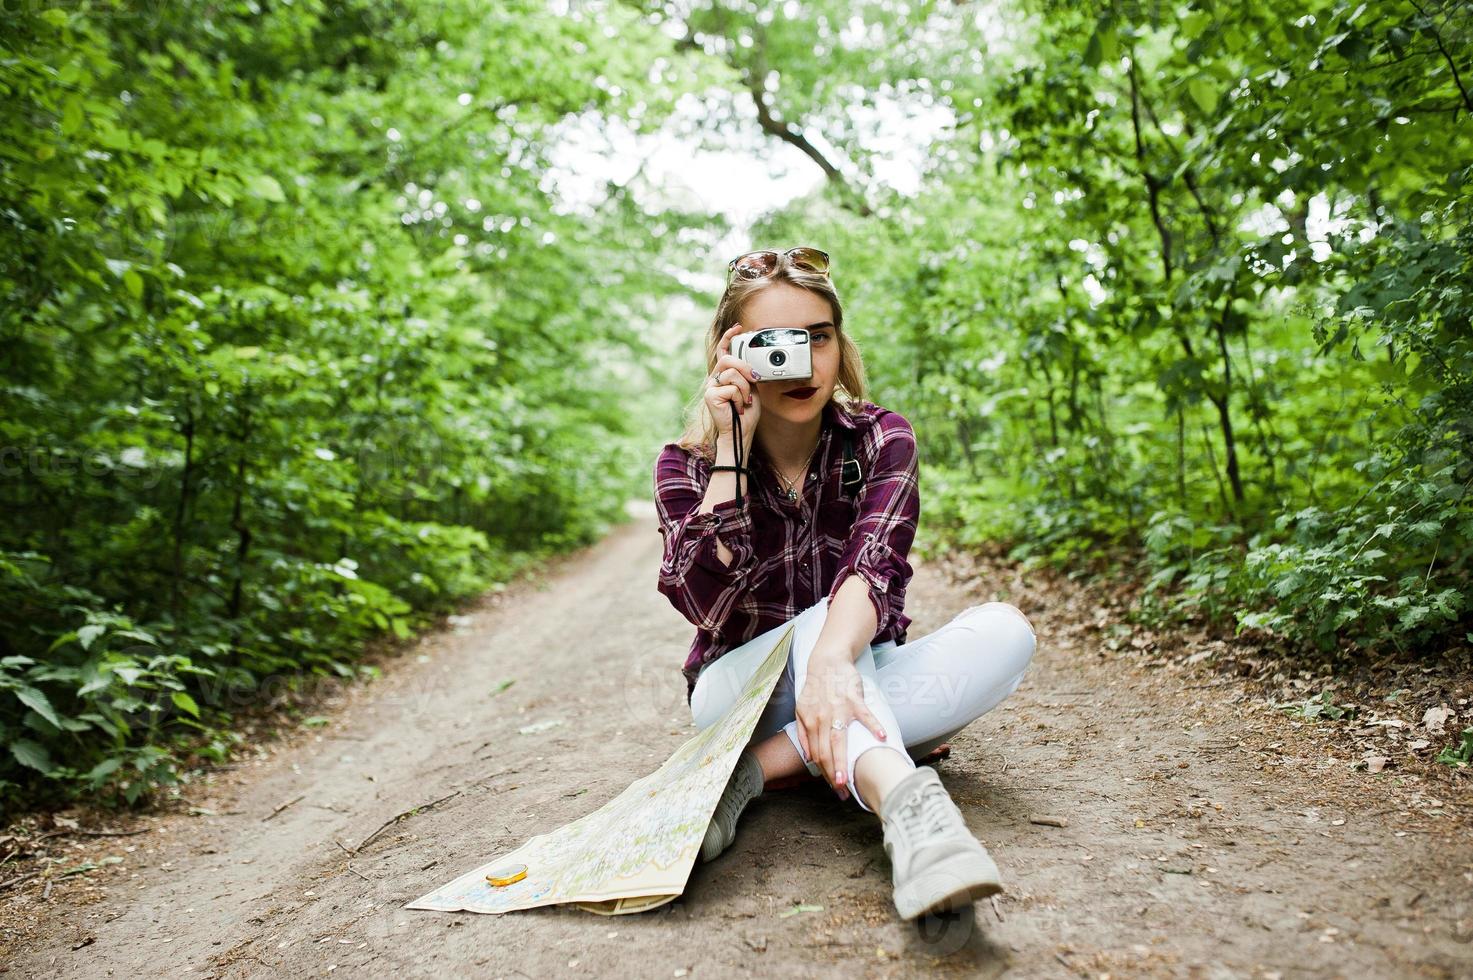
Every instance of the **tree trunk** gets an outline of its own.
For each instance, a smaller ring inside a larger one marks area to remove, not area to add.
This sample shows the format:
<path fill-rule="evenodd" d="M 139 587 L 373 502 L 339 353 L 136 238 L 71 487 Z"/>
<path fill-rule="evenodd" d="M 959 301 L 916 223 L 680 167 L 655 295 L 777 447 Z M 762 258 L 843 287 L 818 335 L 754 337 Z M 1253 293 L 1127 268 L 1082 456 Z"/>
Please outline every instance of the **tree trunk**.
<path fill-rule="evenodd" d="M 195 420 L 190 406 L 186 404 L 183 431 L 185 439 L 185 453 L 173 530 L 173 544 L 171 593 L 170 608 L 175 629 L 179 631 L 182 627 L 182 584 L 184 580 L 183 554 L 186 516 L 189 508 L 194 461 L 193 450 L 195 431 Z"/>
<path fill-rule="evenodd" d="M 231 526 L 237 535 L 236 566 L 228 612 L 232 620 L 238 619 L 243 610 L 243 583 L 245 566 L 252 540 L 252 534 L 243 517 L 243 500 L 246 490 L 246 471 L 247 445 L 250 435 L 250 415 L 248 411 L 244 416 L 239 442 L 235 476 L 236 482 L 231 521 Z"/>

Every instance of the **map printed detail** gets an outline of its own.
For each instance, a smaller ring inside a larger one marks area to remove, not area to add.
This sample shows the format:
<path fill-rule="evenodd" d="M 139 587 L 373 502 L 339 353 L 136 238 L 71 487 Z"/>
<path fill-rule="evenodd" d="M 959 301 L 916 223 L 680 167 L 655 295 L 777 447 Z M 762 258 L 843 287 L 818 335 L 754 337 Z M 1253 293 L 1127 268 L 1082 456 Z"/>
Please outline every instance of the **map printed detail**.
<path fill-rule="evenodd" d="M 787 662 L 795 625 L 788 623 L 773 642 L 772 631 L 749 642 L 774 644 L 724 717 L 683 743 L 659 769 L 635 782 L 601 808 L 557 830 L 532 838 L 519 848 L 465 874 L 406 906 L 411 909 L 497 914 L 546 905 L 572 903 L 601 914 L 623 914 L 655 907 L 678 897 L 684 889 L 712 815 L 740 755 L 750 739 Z M 485 878 L 490 871 L 515 863 L 527 864 L 527 877 L 507 886 L 492 886 Z"/>

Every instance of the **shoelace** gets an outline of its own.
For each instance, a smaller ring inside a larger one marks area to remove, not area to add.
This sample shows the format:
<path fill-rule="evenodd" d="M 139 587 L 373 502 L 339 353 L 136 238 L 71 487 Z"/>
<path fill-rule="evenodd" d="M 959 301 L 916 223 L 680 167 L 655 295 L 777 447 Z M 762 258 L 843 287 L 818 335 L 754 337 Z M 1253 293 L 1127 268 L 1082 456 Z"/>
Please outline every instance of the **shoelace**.
<path fill-rule="evenodd" d="M 735 820 L 747 800 L 742 798 L 739 802 L 739 797 L 745 797 L 745 793 L 736 789 L 739 785 L 740 771 L 734 773 L 728 786 L 718 803 L 718 808 L 724 820 Z"/>
<path fill-rule="evenodd" d="M 922 835 L 946 831 L 950 821 L 952 802 L 944 787 L 936 783 L 927 783 L 896 810 L 895 818 L 900 828 L 911 840 L 918 840 Z"/>

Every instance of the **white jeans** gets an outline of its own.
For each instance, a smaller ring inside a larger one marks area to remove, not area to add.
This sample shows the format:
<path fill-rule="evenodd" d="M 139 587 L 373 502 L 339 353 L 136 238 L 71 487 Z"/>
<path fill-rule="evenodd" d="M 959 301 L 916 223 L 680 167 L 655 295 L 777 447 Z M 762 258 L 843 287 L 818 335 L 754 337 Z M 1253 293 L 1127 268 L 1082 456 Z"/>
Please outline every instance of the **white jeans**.
<path fill-rule="evenodd" d="M 991 602 L 966 609 L 936 631 L 900 646 L 891 641 L 868 647 L 856 661 L 867 703 L 888 737 L 882 742 L 861 721 L 851 720 L 846 735 L 847 765 L 845 770 L 853 797 L 863 810 L 873 812 L 854 787 L 855 763 L 864 752 L 880 746 L 903 747 L 906 760 L 922 756 L 958 733 L 965 725 L 995 707 L 1018 687 L 1036 648 L 1036 636 L 1026 621 L 1007 603 Z M 790 620 L 796 625 L 788 662 L 748 744 L 764 741 L 778 731 L 785 731 L 812 775 L 822 776 L 820 768 L 804 753 L 797 734 L 795 704 L 807 675 L 808 659 L 820 635 L 827 612 L 827 597 Z M 702 668 L 691 698 L 692 717 L 698 729 L 709 727 L 723 716 L 789 623 L 785 623 L 733 649 Z"/>

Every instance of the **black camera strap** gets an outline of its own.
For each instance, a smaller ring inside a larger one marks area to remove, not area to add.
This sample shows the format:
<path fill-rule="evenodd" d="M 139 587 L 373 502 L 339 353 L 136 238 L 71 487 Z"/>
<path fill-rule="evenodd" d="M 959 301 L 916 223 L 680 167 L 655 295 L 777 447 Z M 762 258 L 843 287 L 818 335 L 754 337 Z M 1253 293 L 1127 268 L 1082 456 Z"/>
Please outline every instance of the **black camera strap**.
<path fill-rule="evenodd" d="M 742 500 L 741 475 L 748 472 L 747 467 L 743 465 L 743 442 L 737 406 L 734 401 L 730 402 L 733 422 L 733 437 L 735 466 L 711 466 L 711 472 L 722 471 L 733 471 L 736 484 L 735 502 L 740 507 Z"/>
<path fill-rule="evenodd" d="M 841 470 L 841 488 L 844 496 L 857 498 L 863 487 L 863 472 L 856 456 L 852 430 L 841 427 L 843 458 Z M 749 472 L 743 461 L 743 442 L 738 410 L 733 401 L 731 407 L 733 422 L 735 466 L 713 466 L 712 471 L 734 471 L 736 482 L 735 502 L 740 506 L 742 500 L 741 475 Z"/>
<path fill-rule="evenodd" d="M 858 497 L 863 485 L 863 473 L 855 455 L 852 430 L 843 427 L 842 431 L 843 445 L 843 462 L 841 472 L 842 481 L 841 486 L 845 496 Z"/>

